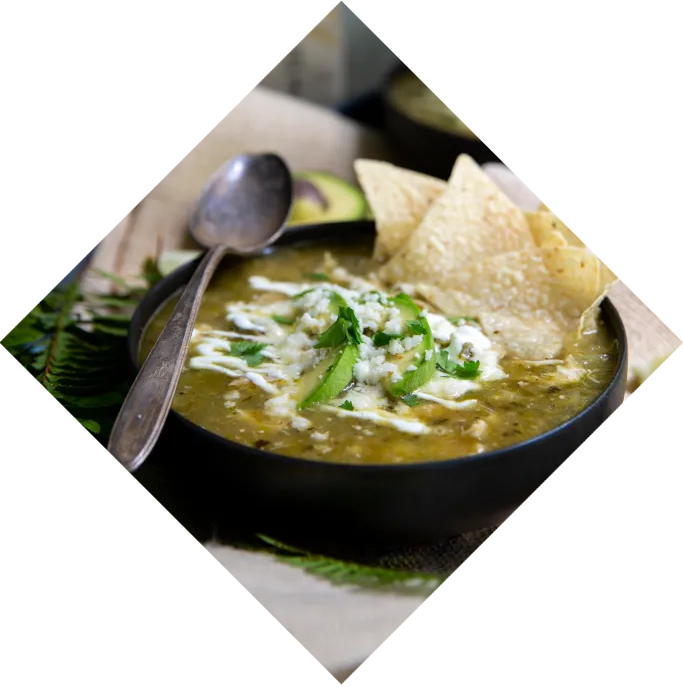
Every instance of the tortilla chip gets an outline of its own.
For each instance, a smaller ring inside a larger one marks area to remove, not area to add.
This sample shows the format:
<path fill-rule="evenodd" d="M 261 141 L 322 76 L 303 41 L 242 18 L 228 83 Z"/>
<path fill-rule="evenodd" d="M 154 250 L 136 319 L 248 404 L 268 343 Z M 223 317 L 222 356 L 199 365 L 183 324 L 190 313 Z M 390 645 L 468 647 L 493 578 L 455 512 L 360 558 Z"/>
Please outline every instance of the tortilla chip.
<path fill-rule="evenodd" d="M 601 37 L 595 17 L 584 17 L 576 26 L 570 35 L 565 46 L 566 52 L 592 61 L 601 63 L 604 55 L 609 51 L 609 47 Z"/>
<path fill-rule="evenodd" d="M 600 305 L 615 284 L 622 276 L 633 251 L 633 246 L 627 246 L 623 248 L 616 248 L 598 253 L 597 257 L 600 265 L 600 281 L 598 287 L 598 293 L 595 300 L 582 316 L 579 325 L 579 331 L 586 332 L 594 330 L 597 326 L 596 318 Z"/>
<path fill-rule="evenodd" d="M 541 210 L 540 205 L 538 211 L 524 213 L 537 246 L 541 248 L 551 248 L 555 246 L 573 246 L 577 248 L 585 248 L 590 240 L 591 230 L 591 221 L 586 217 L 564 217 L 560 215 L 550 215 L 550 208 Z M 558 242 L 557 233 L 562 240 Z"/>
<path fill-rule="evenodd" d="M 676 86 L 683 88 L 683 48 L 666 48 L 653 41 L 645 41 L 634 53 L 636 69 L 640 75 L 657 83 L 668 81 Z"/>
<path fill-rule="evenodd" d="M 542 249 L 538 248 L 499 255 L 462 268 L 452 279 L 452 286 L 446 290 L 423 284 L 416 287 L 421 296 L 448 315 L 468 315 L 478 318 L 487 335 L 514 357 L 537 360 L 558 357 L 569 338 L 575 336 L 584 313 L 594 307 L 601 296 L 601 268 L 599 260 L 591 253 L 582 249 L 567 246 Z"/>
<path fill-rule="evenodd" d="M 534 241 L 523 212 L 511 202 L 488 175 L 468 155 L 459 155 L 446 190 L 431 206 L 419 226 L 414 230 L 398 252 L 380 271 L 380 278 L 391 284 L 404 282 L 432 284 L 444 288 L 450 288 L 457 273 L 475 262 L 495 255 L 534 247 Z"/>
<path fill-rule="evenodd" d="M 379 261 L 386 261 L 396 253 L 420 223 L 431 205 L 445 190 L 448 185 L 445 181 L 379 161 L 361 159 L 354 162 L 354 168 L 360 184 L 375 217 L 377 234 L 374 258 Z"/>

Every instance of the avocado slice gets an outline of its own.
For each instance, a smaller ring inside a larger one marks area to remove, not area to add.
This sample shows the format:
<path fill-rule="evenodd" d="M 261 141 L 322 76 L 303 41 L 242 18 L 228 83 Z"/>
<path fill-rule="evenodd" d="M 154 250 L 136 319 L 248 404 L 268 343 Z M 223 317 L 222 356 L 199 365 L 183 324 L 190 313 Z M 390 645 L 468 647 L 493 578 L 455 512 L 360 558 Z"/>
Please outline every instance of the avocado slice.
<path fill-rule="evenodd" d="M 392 299 L 393 304 L 399 309 L 404 322 L 415 322 L 415 327 L 423 330 L 423 339 L 417 347 L 403 354 L 401 358 L 396 357 L 395 362 L 402 377 L 399 381 L 394 383 L 388 382 L 388 390 L 391 395 L 401 397 L 411 393 L 423 386 L 429 381 L 436 371 L 437 357 L 434 350 L 434 339 L 430 326 L 426 317 L 421 317 L 419 307 L 404 293 Z M 433 351 L 429 361 L 425 356 L 427 351 Z M 417 369 L 406 371 L 413 363 Z M 420 359 L 416 362 L 418 354 Z"/>
<path fill-rule="evenodd" d="M 318 404 L 326 402 L 337 396 L 352 382 L 354 366 L 359 357 L 359 348 L 353 344 L 347 344 L 324 358 L 323 360 L 303 375 L 301 382 L 301 400 L 298 404 L 299 410 Z"/>
<path fill-rule="evenodd" d="M 359 220 L 368 217 L 368 206 L 364 195 L 359 188 L 340 178 L 325 172 L 305 171 L 294 174 L 295 190 L 295 199 L 289 223 L 292 226 L 304 224 Z"/>

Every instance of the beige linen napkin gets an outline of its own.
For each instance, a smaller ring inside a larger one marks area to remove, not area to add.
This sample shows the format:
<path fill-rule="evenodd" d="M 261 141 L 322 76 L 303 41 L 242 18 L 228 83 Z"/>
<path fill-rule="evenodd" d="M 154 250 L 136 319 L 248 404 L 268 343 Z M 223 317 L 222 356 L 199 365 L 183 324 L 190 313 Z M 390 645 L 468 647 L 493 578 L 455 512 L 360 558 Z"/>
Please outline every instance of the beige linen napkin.
<path fill-rule="evenodd" d="M 107 192 L 107 208 L 101 237 L 93 263 L 95 267 L 124 276 L 138 276 L 143 259 L 162 249 L 192 244 L 186 234 L 186 224 L 189 211 L 207 179 L 228 158 L 241 153 L 275 152 L 282 156 L 293 169 L 323 169 L 351 179 L 353 161 L 361 153 L 383 156 L 384 147 L 380 139 L 332 111 L 225 75 L 170 52 L 155 51 L 146 54 L 135 64 L 125 88 L 125 111 L 121 149 L 114 175 Z"/>
<path fill-rule="evenodd" d="M 163 248 L 184 246 L 186 215 L 204 181 L 232 153 L 270 150 L 283 154 L 293 169 L 324 168 L 350 178 L 352 161 L 358 156 L 388 158 L 381 140 L 333 113 L 216 73 L 168 53 L 151 53 L 138 62 L 127 88 L 123 147 L 109 191 L 103 230 L 93 265 L 127 276 L 136 274 L 143 260 Z M 683 403 L 656 404 L 639 395 L 633 383 L 617 427 L 597 459 L 566 488 L 532 510 L 503 525 L 457 537 L 440 545 L 415 549 L 382 561 L 385 565 L 450 573 L 491 574 L 570 583 L 590 594 L 601 595 L 683 559 L 683 527 L 678 519 L 660 516 L 668 499 L 683 484 L 683 464 L 671 461 L 683 451 Z M 521 606 L 469 607 L 447 611 L 431 602 L 336 588 L 261 555 L 237 551 L 225 546 L 207 545 L 180 558 L 175 569 L 205 587 L 218 587 L 224 595 L 250 600 L 264 614 L 263 627 L 288 632 L 288 647 L 304 657 L 293 675 L 298 681 L 415 682 L 446 666 L 458 664 L 531 621 L 558 613 L 557 605 L 539 599 Z M 487 170 L 516 203 L 531 210 L 544 200 L 554 212 L 593 218 L 593 251 L 628 244 L 636 247 L 626 274 L 612 296 L 626 324 L 632 366 L 683 344 L 683 260 L 655 244 L 610 212 L 574 192 L 501 165 L 487 165 Z M 162 531 L 169 519 L 151 515 L 138 525 L 143 543 L 152 555 L 167 564 L 197 544 L 187 533 Z M 646 473 L 665 470 L 649 497 L 644 500 Z M 220 683 L 235 677 L 219 671 L 213 674 Z"/>

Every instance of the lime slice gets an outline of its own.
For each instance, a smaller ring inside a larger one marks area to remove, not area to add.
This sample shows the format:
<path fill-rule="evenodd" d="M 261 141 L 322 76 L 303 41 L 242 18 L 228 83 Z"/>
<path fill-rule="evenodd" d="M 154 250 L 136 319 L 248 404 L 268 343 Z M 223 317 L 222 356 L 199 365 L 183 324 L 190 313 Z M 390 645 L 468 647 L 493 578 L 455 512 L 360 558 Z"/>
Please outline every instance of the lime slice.
<path fill-rule="evenodd" d="M 52 209 L 61 214 L 74 214 L 98 210 L 104 205 L 104 198 L 107 187 L 107 182 L 111 173 L 108 169 L 86 169 L 76 172 L 53 171 L 49 172 L 40 172 L 33 177 L 33 187 L 42 200 L 49 205 Z"/>
<path fill-rule="evenodd" d="M 198 250 L 169 250 L 162 253 L 157 260 L 157 267 L 162 275 L 166 276 L 180 267 L 196 259 L 202 252 Z"/>
<path fill-rule="evenodd" d="M 654 398 L 658 398 L 664 401 L 672 401 L 683 397 L 683 348 L 656 359 L 636 372 L 640 384 L 647 393 Z"/>
<path fill-rule="evenodd" d="M 84 148 L 81 150 L 77 150 L 73 155 L 66 167 L 67 171 L 72 172 L 76 172 L 83 169 L 97 169 L 110 168 L 114 166 L 114 158 L 109 154 L 95 148 Z"/>
<path fill-rule="evenodd" d="M 669 220 L 661 219 L 647 231 L 652 240 L 680 255 L 683 255 L 683 226 Z"/>
<path fill-rule="evenodd" d="M 5 171 L 5 176 L 2 183 L 2 196 L 0 202 L 9 210 L 13 212 L 21 212 L 22 207 L 31 194 L 31 180 L 36 174 L 61 169 L 67 162 L 69 158 L 69 151 L 59 146 L 48 143 L 39 143 L 25 149 L 14 158 Z"/>

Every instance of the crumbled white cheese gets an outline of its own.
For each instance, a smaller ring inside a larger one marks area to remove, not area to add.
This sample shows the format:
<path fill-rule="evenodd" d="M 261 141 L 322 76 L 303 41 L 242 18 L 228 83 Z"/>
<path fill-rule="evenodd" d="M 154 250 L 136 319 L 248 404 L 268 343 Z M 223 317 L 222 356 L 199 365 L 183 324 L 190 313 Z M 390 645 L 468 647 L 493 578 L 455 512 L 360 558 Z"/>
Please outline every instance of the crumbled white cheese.
<path fill-rule="evenodd" d="M 295 400 L 291 398 L 289 394 L 282 394 L 267 400 L 264 404 L 264 409 L 267 414 L 277 417 L 288 417 L 293 415 L 296 405 Z"/>
<path fill-rule="evenodd" d="M 322 331 L 325 327 L 325 321 L 321 319 L 317 319 L 312 317 L 308 312 L 305 312 L 300 319 L 298 329 L 301 331 L 310 330 L 308 331 L 318 332 Z"/>
<path fill-rule="evenodd" d="M 295 415 L 291 421 L 291 425 L 294 429 L 299 431 L 303 431 L 311 427 L 311 422 L 307 419 L 297 415 Z"/>
<path fill-rule="evenodd" d="M 431 360 L 433 354 L 433 350 L 431 349 L 427 349 L 429 350 L 425 351 L 425 360 L 427 361 Z"/>
<path fill-rule="evenodd" d="M 399 335 L 402 330 L 402 321 L 400 316 L 389 319 L 384 326 L 384 332 L 389 335 Z"/>
<path fill-rule="evenodd" d="M 425 335 L 421 334 L 417 334 L 412 336 L 404 338 L 403 341 L 403 345 L 406 351 L 412 350 L 412 349 L 417 347 L 422 341 Z"/>
<path fill-rule="evenodd" d="M 447 318 L 441 315 L 427 313 L 427 320 L 430 326 L 433 336 L 436 341 L 445 343 L 450 341 L 451 336 L 455 330 L 455 327 L 449 322 Z"/>
<path fill-rule="evenodd" d="M 392 339 L 389 343 L 388 348 L 389 352 L 393 355 L 398 355 L 402 353 L 406 350 L 404 346 L 399 339 Z"/>
<path fill-rule="evenodd" d="M 313 441 L 315 441 L 320 442 L 325 441 L 329 438 L 329 434 L 327 433 L 313 432 L 310 436 Z"/>

